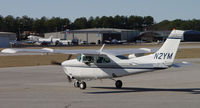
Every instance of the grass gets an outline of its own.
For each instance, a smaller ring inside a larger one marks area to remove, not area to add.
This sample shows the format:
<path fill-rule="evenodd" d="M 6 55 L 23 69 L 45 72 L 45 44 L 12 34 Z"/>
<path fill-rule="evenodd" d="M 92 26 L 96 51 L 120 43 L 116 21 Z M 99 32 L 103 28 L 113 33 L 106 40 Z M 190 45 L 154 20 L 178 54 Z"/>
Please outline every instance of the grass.
<path fill-rule="evenodd" d="M 190 49 L 179 49 L 176 56 L 177 59 L 190 58 L 200 58 L 200 48 L 192 48 Z"/>
<path fill-rule="evenodd" d="M 48 65 L 52 64 L 52 61 L 59 62 L 61 62 L 67 59 L 68 57 L 68 55 L 60 54 L 52 54 L 48 55 L 27 55 L 11 56 L 0 56 L 0 67 L 12 67 L 27 66 L 35 66 L 44 65 Z M 75 54 L 74 56 L 71 57 L 74 58 L 75 58 Z"/>
<path fill-rule="evenodd" d="M 13 67 L 28 66 L 32 66 L 47 65 L 51 65 L 52 63 L 52 61 L 58 62 L 62 63 L 60 62 L 67 60 L 69 56 L 70 55 L 62 54 L 50 54 L 48 55 L 25 55 L 9 56 L 0 56 L 0 65 L 1 69 L 3 67 Z M 190 49 L 182 49 L 178 50 L 178 52 L 176 56 L 176 59 L 191 58 L 200 58 L 200 48 L 192 48 Z M 73 59 L 71 58 L 76 58 L 76 55 L 74 55 L 70 58 Z"/>

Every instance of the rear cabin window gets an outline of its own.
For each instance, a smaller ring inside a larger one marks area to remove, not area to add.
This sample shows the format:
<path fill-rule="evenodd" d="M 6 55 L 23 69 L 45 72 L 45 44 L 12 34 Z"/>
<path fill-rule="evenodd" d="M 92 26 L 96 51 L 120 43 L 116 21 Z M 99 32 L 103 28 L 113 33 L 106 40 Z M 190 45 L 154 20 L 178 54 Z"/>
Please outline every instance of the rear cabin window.
<path fill-rule="evenodd" d="M 120 55 L 115 56 L 121 59 L 128 59 L 126 56 Z"/>
<path fill-rule="evenodd" d="M 95 62 L 100 63 L 110 63 L 110 59 L 105 57 L 97 57 L 97 61 Z"/>

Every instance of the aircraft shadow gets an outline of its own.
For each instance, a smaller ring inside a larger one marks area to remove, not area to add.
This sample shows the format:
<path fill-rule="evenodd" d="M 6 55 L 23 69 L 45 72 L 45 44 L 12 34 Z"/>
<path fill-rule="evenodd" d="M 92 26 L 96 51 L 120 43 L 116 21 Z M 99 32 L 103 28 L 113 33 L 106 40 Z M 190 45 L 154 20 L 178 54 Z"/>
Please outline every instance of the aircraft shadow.
<path fill-rule="evenodd" d="M 124 87 L 120 89 L 116 89 L 115 87 L 93 87 L 91 88 L 104 89 L 104 91 L 90 92 L 85 92 L 88 94 L 108 94 L 119 93 L 123 93 L 138 92 L 184 92 L 194 94 L 200 94 L 200 88 L 168 88 L 170 89 L 166 88 L 140 88 L 128 87 Z"/>

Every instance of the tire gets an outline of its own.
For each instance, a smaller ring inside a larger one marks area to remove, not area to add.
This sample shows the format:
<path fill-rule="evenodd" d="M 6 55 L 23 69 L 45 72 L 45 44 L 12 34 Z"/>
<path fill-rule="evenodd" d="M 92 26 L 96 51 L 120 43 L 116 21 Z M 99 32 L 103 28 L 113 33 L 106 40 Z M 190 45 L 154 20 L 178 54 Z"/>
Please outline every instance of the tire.
<path fill-rule="evenodd" d="M 86 89 L 86 83 L 85 82 L 81 82 L 79 86 L 81 90 L 82 88 L 82 90 L 85 89 Z"/>
<path fill-rule="evenodd" d="M 116 88 L 120 89 L 121 87 L 122 89 L 122 85 L 123 85 L 121 80 L 117 80 L 115 83 Z"/>

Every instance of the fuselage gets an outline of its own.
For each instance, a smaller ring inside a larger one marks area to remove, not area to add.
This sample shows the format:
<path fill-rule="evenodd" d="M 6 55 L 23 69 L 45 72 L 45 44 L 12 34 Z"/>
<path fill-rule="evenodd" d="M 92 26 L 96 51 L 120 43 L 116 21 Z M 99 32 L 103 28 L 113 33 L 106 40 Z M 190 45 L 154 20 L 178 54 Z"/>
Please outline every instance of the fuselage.
<path fill-rule="evenodd" d="M 132 62 L 129 60 L 120 60 L 120 62 L 117 62 L 117 63 L 111 60 L 108 62 L 101 63 L 93 62 L 86 62 L 80 61 L 77 59 L 73 59 L 71 60 L 63 61 L 62 66 L 66 74 L 72 78 L 79 80 L 83 80 L 98 79 L 110 78 L 126 76 L 132 74 L 140 73 L 145 72 L 153 71 L 155 70 L 168 68 L 168 66 L 161 67 L 161 65 L 159 68 L 158 64 L 150 63 L 140 63 Z"/>

